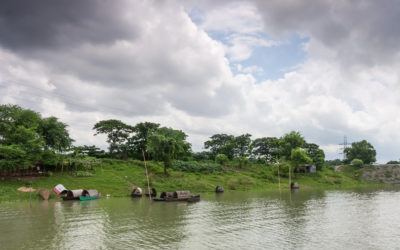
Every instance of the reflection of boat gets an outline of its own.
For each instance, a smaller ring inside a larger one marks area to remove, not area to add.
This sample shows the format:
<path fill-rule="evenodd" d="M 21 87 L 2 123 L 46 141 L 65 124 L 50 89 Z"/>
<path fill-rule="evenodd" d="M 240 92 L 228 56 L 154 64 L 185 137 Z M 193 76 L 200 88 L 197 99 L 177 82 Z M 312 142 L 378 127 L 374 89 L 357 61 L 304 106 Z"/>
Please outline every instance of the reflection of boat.
<path fill-rule="evenodd" d="M 77 200 L 81 199 L 79 197 L 82 195 L 83 191 L 84 190 L 81 189 L 77 190 L 68 190 L 65 194 L 64 192 L 64 196 L 62 196 L 62 199 L 65 200 Z"/>
<path fill-rule="evenodd" d="M 141 188 L 139 187 L 134 187 L 131 193 L 131 197 L 142 197 L 142 195 L 143 193 Z"/>
<path fill-rule="evenodd" d="M 192 202 L 199 201 L 200 199 L 200 195 L 192 195 L 191 196 L 190 191 L 186 190 L 182 191 L 168 192 L 162 192 L 160 196 L 160 198 L 154 198 L 153 201 L 185 201 Z"/>
<path fill-rule="evenodd" d="M 100 195 L 98 191 L 94 189 L 89 189 L 91 190 L 83 190 L 82 195 L 78 198 L 81 200 L 90 200 L 99 199 L 100 197 Z"/>

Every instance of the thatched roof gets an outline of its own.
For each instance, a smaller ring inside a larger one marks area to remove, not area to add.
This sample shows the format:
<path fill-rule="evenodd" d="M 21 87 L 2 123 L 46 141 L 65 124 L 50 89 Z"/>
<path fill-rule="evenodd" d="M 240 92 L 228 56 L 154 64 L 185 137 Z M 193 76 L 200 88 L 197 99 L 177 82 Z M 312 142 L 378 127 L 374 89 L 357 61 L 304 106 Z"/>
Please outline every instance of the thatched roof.
<path fill-rule="evenodd" d="M 173 198 L 175 193 L 176 192 L 162 192 L 160 196 L 160 198 L 164 198 L 168 197 Z"/>
<path fill-rule="evenodd" d="M 143 193 L 141 188 L 139 187 L 134 187 L 132 190 L 131 194 L 135 194 L 142 195 L 142 193 Z"/>
<path fill-rule="evenodd" d="M 57 185 L 52 189 L 59 195 L 62 194 L 67 193 L 68 190 L 61 184 L 59 184 Z"/>
<path fill-rule="evenodd" d="M 67 193 L 67 197 L 70 198 L 80 198 L 78 197 L 83 195 L 82 194 L 83 190 L 81 189 L 77 190 L 68 190 Z"/>
<path fill-rule="evenodd" d="M 99 196 L 99 192 L 97 190 L 93 189 L 88 189 L 90 190 L 84 190 L 83 189 L 82 196 L 89 197 L 97 197 Z"/>
<path fill-rule="evenodd" d="M 183 198 L 190 198 L 191 196 L 190 191 L 186 190 L 182 191 L 175 191 L 174 194 L 174 198 L 182 199 Z"/>
<path fill-rule="evenodd" d="M 155 188 L 152 188 L 148 189 L 148 187 L 145 191 L 145 195 L 148 196 L 151 194 L 151 196 L 156 196 L 157 194 L 157 192 Z"/>

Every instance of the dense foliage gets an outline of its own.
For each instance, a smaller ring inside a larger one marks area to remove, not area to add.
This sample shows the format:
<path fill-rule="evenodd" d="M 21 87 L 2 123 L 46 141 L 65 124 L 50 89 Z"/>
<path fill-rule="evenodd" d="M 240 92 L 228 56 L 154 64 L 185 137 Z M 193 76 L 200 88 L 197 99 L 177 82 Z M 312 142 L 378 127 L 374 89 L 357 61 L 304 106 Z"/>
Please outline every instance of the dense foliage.
<path fill-rule="evenodd" d="M 363 163 L 368 164 L 372 163 L 376 161 L 376 152 L 374 148 L 370 143 L 365 140 L 363 140 L 359 142 L 354 142 L 351 144 L 351 148 L 346 148 L 344 154 L 345 152 L 346 158 L 346 162 L 349 163 L 354 159 L 359 159 L 363 161 Z"/>
<path fill-rule="evenodd" d="M 0 105 L 0 170 L 5 170 L 9 171 L 29 168 L 33 166 L 53 164 L 57 163 L 58 157 L 56 153 L 60 153 L 69 150 L 73 141 L 69 136 L 67 129 L 67 125 L 59 121 L 54 117 L 42 118 L 40 114 L 28 109 L 24 109 L 16 105 Z"/>

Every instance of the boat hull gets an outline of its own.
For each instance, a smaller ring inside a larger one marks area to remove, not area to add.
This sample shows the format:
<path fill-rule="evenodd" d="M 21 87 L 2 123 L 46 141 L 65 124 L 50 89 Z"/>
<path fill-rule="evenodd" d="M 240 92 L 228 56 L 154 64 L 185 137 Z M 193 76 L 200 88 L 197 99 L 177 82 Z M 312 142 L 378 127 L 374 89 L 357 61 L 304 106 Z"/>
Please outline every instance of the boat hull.
<path fill-rule="evenodd" d="M 79 199 L 79 200 L 83 201 L 88 200 L 93 200 L 101 198 L 99 196 L 91 197 L 80 196 Z"/>

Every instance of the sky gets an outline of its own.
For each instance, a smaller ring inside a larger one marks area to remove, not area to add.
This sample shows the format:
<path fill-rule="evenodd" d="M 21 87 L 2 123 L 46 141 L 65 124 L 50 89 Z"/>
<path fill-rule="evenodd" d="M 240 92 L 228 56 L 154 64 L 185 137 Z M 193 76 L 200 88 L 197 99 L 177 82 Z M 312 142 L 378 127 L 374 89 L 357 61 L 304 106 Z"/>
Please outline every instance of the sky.
<path fill-rule="evenodd" d="M 220 1 L 202 0 L 174 1 L 87 0 L 83 1 L 55 0 L 26 1 L 21 0 L 1 0 L 0 5 L 0 104 L 15 104 L 40 112 L 44 117 L 55 116 L 68 125 L 70 134 L 76 145 L 96 145 L 102 148 L 108 148 L 104 136 L 94 136 L 93 125 L 100 120 L 117 119 L 132 125 L 140 122 L 149 121 L 184 131 L 194 151 L 202 151 L 206 140 L 214 134 L 223 133 L 235 135 L 250 133 L 253 139 L 264 137 L 279 137 L 291 131 L 299 131 L 308 142 L 316 143 L 324 150 L 327 159 L 341 158 L 339 146 L 345 135 L 350 143 L 366 139 L 376 148 L 378 163 L 400 159 L 400 28 L 400 5 L 394 0 L 364 0 L 356 1 L 334 0 L 278 0 Z"/>

